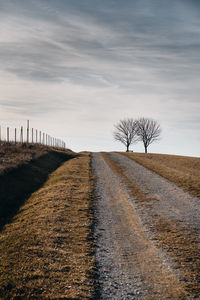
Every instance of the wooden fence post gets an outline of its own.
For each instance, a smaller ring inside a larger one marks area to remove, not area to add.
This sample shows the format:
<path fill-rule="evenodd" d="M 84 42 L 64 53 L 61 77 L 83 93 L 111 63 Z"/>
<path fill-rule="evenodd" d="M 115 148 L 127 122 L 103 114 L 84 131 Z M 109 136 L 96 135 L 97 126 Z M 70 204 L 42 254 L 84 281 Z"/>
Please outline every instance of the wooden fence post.
<path fill-rule="evenodd" d="M 23 145 L 23 126 L 21 126 L 20 140 L 20 141 Z"/>
<path fill-rule="evenodd" d="M 15 128 L 15 146 L 17 142 L 17 128 Z"/>
<path fill-rule="evenodd" d="M 34 141 L 34 131 L 32 127 L 32 144 Z"/>
<path fill-rule="evenodd" d="M 9 127 L 7 127 L 7 143 L 9 143 Z"/>
<path fill-rule="evenodd" d="M 37 139 L 38 131 L 36 129 L 36 142 L 37 144 Z"/>
<path fill-rule="evenodd" d="M 29 143 L 29 120 L 27 120 L 27 143 Z"/>

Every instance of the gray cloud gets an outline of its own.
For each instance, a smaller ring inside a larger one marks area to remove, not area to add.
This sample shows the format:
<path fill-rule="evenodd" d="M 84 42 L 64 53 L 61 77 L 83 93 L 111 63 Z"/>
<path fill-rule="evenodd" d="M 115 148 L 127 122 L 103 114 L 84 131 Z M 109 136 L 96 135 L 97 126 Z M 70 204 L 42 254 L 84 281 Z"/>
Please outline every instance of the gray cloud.
<path fill-rule="evenodd" d="M 191 72 L 182 72 L 182 70 L 187 64 L 195 73 L 196 65 L 196 60 L 199 50 L 200 45 L 196 39 L 200 34 L 199 32 L 193 32 L 193 38 L 190 32 L 184 32 L 184 30 L 177 30 L 176 25 L 180 23 L 173 17 L 171 22 L 169 22 L 169 17 L 163 9 L 166 9 L 166 5 L 158 5 L 158 1 L 151 1 L 152 5 L 147 6 L 150 9 L 142 9 L 145 5 L 146 1 L 134 2 L 128 1 L 128 5 L 122 8 L 122 2 L 118 1 L 111 1 L 110 5 L 100 5 L 101 9 L 97 11 L 96 2 L 92 6 L 90 1 L 86 1 L 84 6 L 80 1 L 75 1 L 74 8 L 65 0 L 63 5 L 59 0 L 57 7 L 51 6 L 52 2 L 42 1 L 36 1 L 35 6 L 31 0 L 28 7 L 27 3 L 25 11 L 29 11 L 30 19 L 26 20 L 24 25 L 21 25 L 21 32 L 25 29 L 26 25 L 35 28 L 33 32 L 21 40 L 13 43 L 1 43 L 1 49 L 0 56 L 3 60 L 3 63 L 11 65 L 6 70 L 22 76 L 45 81 L 60 80 L 64 78 L 74 81 L 74 72 L 68 72 L 70 66 L 76 70 L 78 79 L 85 67 L 80 66 L 92 63 L 94 68 L 90 67 L 89 74 L 101 73 L 103 77 L 115 80 L 114 75 L 129 66 L 130 79 L 132 82 L 132 74 L 130 66 L 149 69 L 160 76 L 164 76 L 164 80 L 173 78 L 173 80 L 183 76 L 192 76 Z M 66 10 L 64 15 L 62 11 L 63 7 L 68 8 L 68 4 L 72 12 L 76 9 L 84 7 L 81 16 L 72 15 Z M 102 63 L 108 63 L 109 70 L 105 72 L 101 67 Z M 129 83 L 126 76 L 124 81 L 121 73 L 121 82 Z M 118 16 L 111 12 L 111 8 L 114 6 Z M 109 12 L 110 19 L 106 23 L 106 16 Z M 42 19 L 42 24 L 37 24 L 38 18 Z M 119 31 L 115 26 L 117 21 L 119 24 Z M 155 16 L 155 12 L 161 11 L 160 15 Z M 168 13 L 174 10 L 167 8 Z M 95 76 L 89 76 L 95 81 Z M 17 11 L 20 16 L 19 5 Z M 89 15 L 89 19 L 83 19 Z M 36 13 L 40 11 L 39 17 Z M 180 38 L 177 42 L 177 36 Z M 31 13 L 27 8 L 31 9 Z"/>
<path fill-rule="evenodd" d="M 8 0 L 0 2 L 0 26 L 2 33 L 0 39 L 0 59 L 1 71 L 5 76 L 5 86 L 9 85 L 9 80 L 14 80 L 18 95 L 9 97 L 8 89 L 0 95 L 0 104 L 5 110 L 26 115 L 40 115 L 44 110 L 48 113 L 66 111 L 74 116 L 78 114 L 80 120 L 91 125 L 93 121 L 96 127 L 101 128 L 101 120 L 112 126 L 114 115 L 118 117 L 121 111 L 125 117 L 131 110 L 137 115 L 149 111 L 149 115 L 161 118 L 165 124 L 171 123 L 178 128 L 187 127 L 195 130 L 199 127 L 198 116 L 200 87 L 198 81 L 200 73 L 199 64 L 200 36 L 199 1 L 187 0 L 168 1 L 160 0 L 127 0 L 126 4 L 121 0 L 84 0 L 56 0 Z M 34 99 L 31 93 L 27 99 L 28 90 L 25 83 L 31 83 L 34 91 Z M 40 92 L 41 88 L 45 90 L 45 96 Z M 110 109 L 113 116 L 109 119 Z M 107 107 L 105 113 L 102 107 Z M 103 115 L 98 116 L 101 110 Z"/>

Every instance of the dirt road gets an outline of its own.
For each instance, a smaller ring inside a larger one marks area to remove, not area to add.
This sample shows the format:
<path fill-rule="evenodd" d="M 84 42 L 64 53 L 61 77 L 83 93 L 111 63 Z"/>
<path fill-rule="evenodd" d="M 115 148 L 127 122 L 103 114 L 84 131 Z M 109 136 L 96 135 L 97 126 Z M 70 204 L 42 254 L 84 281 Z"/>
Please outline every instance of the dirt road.
<path fill-rule="evenodd" d="M 97 198 L 95 206 L 95 216 L 97 221 L 94 232 L 97 249 L 96 256 L 101 297 L 105 299 L 196 299 L 200 298 L 199 283 L 199 233 L 200 223 L 199 219 L 200 205 L 197 199 L 184 192 L 165 179 L 139 165 L 128 158 L 116 153 L 105 154 L 95 153 L 92 157 L 92 167 L 96 177 L 96 192 Z"/>

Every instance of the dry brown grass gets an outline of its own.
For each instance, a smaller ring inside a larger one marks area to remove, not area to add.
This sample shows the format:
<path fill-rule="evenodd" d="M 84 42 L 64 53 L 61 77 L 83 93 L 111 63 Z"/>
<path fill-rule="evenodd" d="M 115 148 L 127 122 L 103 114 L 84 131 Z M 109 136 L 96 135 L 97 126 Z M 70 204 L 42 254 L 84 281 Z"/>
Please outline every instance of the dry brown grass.
<path fill-rule="evenodd" d="M 159 154 L 154 154 L 132 153 L 120 153 L 134 160 L 142 165 L 147 168 L 155 172 L 169 180 L 190 193 L 195 196 L 200 197 L 200 158 L 196 158 L 192 157 L 171 155 Z"/>
<path fill-rule="evenodd" d="M 0 147 L 0 175 L 7 173 L 13 170 L 14 169 L 18 168 L 22 165 L 29 163 L 32 161 L 36 160 L 42 156 L 43 156 L 54 150 L 61 151 L 63 151 L 59 149 L 53 148 L 38 144 L 25 144 L 27 143 L 21 144 L 19 143 L 15 145 L 14 143 L 10 143 L 9 145 L 5 143 L 3 145 L 1 142 Z M 74 154 L 71 150 L 67 149 L 62 152 L 72 153 Z"/>
<path fill-rule="evenodd" d="M 94 289 L 93 279 L 94 261 L 91 252 L 93 250 L 90 236 L 93 219 L 93 215 L 91 209 L 91 202 L 93 187 L 93 178 L 90 169 L 90 157 L 86 154 L 68 161 L 65 163 L 53 173 L 43 187 L 32 195 L 21 208 L 11 224 L 6 225 L 0 236 L 0 296 L 4 299 L 14 299 L 14 297 L 34 298 L 62 299 L 88 299 L 93 295 Z"/>
<path fill-rule="evenodd" d="M 191 295 L 198 299 L 200 292 L 200 269 L 199 250 L 199 246 L 197 237 L 198 233 L 187 227 L 187 224 L 181 224 L 177 222 L 173 222 L 168 220 L 164 216 L 153 213 L 154 199 L 150 198 L 147 194 L 142 191 L 141 187 L 138 186 L 138 184 L 128 177 L 123 167 L 110 157 L 108 153 L 103 153 L 104 157 L 106 161 L 114 172 L 120 175 L 123 181 L 129 189 L 129 192 L 136 202 L 144 209 L 150 209 L 152 213 L 152 216 L 146 219 L 146 222 L 149 230 L 153 232 L 154 237 L 156 245 L 161 248 L 165 250 L 172 258 L 175 263 L 176 267 L 180 273 L 182 283 L 186 291 Z"/>
<path fill-rule="evenodd" d="M 28 145 L 26 144 L 22 145 L 18 144 L 18 145 L 11 144 L 9 145 L 5 144 L 1 144 L 0 147 L 0 174 L 3 174 L 8 172 L 12 169 L 17 168 L 21 165 L 29 162 L 35 159 L 37 159 L 41 156 L 47 154 L 49 150 L 49 148 L 43 146 L 37 145 Z"/>
<path fill-rule="evenodd" d="M 47 179 L 48 175 L 58 167 L 65 161 L 77 155 L 69 150 L 62 151 L 38 145 L 22 145 L 5 145 L 0 147 L 2 166 L 0 173 L 0 228 L 12 218 L 30 194 L 37 190 Z"/>

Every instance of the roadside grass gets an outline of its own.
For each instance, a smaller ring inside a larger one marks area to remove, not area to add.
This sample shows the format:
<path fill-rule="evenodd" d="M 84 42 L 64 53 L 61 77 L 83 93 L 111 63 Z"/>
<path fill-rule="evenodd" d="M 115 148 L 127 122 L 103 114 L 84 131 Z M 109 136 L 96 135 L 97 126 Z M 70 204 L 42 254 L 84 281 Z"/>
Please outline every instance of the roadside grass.
<path fill-rule="evenodd" d="M 200 198 L 200 158 L 173 155 L 157 154 L 132 153 L 131 153 L 119 153 L 124 155 L 137 162 L 143 166 L 155 172 L 174 183 L 180 187 L 194 196 Z"/>
<path fill-rule="evenodd" d="M 134 200 L 143 210 L 152 212 L 145 220 L 145 224 L 149 231 L 153 233 L 153 240 L 157 246 L 167 252 L 174 262 L 177 269 L 180 274 L 182 283 L 186 291 L 197 299 L 200 294 L 200 269 L 199 250 L 199 246 L 197 237 L 198 233 L 187 227 L 187 224 L 180 224 L 164 218 L 164 216 L 153 213 L 154 199 L 150 197 L 145 193 L 142 190 L 137 183 L 128 177 L 123 167 L 110 157 L 108 153 L 103 153 L 104 158 L 112 170 L 121 177 L 123 181 L 128 188 L 130 194 L 134 199 Z"/>
<path fill-rule="evenodd" d="M 0 235 L 0 298 L 5 299 L 13 299 L 18 297 L 25 299 L 29 298 L 52 299 L 89 299 L 93 296 L 94 290 L 94 281 L 93 277 L 95 268 L 94 259 L 92 255 L 93 247 L 91 235 L 91 230 L 93 222 L 92 204 L 93 182 L 93 176 L 90 169 L 90 157 L 88 153 L 77 157 L 66 162 L 50 175 L 44 186 L 34 193 L 31 196 L 20 209 L 18 214 L 14 218 L 12 223 L 6 225 Z"/>

